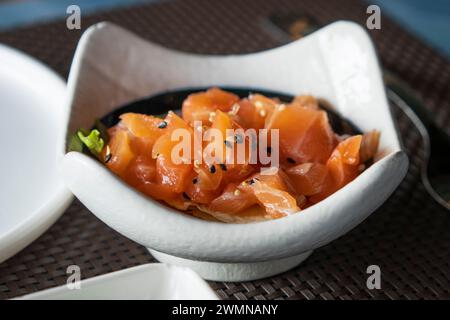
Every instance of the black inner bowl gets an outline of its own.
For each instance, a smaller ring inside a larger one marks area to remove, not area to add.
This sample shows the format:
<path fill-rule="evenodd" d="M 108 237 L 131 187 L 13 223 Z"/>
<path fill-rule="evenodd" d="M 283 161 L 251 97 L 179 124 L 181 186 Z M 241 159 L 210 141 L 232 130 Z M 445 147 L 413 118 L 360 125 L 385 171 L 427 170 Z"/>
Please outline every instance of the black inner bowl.
<path fill-rule="evenodd" d="M 206 91 L 209 87 L 200 87 L 198 88 L 191 88 L 169 91 L 165 92 L 135 101 L 118 108 L 104 116 L 100 120 L 107 128 L 111 127 L 118 123 L 120 114 L 131 112 L 152 115 L 164 115 L 171 110 L 180 110 L 183 102 L 190 94 L 202 91 Z M 352 135 L 359 134 L 362 132 L 352 123 L 338 114 L 338 113 L 330 108 L 327 103 L 319 100 L 321 108 L 327 112 L 331 126 L 336 134 L 348 134 Z M 283 93 L 255 88 L 220 87 L 226 91 L 231 92 L 237 95 L 241 98 L 247 97 L 250 93 L 258 93 L 268 97 L 277 98 L 284 102 L 290 102 L 295 97 Z"/>

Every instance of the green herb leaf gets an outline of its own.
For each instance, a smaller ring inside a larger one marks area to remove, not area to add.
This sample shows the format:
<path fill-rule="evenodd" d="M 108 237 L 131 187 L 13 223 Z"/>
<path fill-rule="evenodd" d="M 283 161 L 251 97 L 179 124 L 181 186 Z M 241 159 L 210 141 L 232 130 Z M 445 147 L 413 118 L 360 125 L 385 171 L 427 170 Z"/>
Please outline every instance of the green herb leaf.
<path fill-rule="evenodd" d="M 83 150 L 83 144 L 77 134 L 73 134 L 70 139 L 68 147 L 68 151 L 73 151 L 82 152 Z"/>
<path fill-rule="evenodd" d="M 87 135 L 82 131 L 84 130 L 79 130 L 77 131 L 77 135 L 78 137 L 81 141 L 91 152 L 92 153 L 97 156 L 100 154 L 103 149 L 105 143 L 103 139 L 100 136 L 100 131 L 96 129 L 94 129 Z"/>

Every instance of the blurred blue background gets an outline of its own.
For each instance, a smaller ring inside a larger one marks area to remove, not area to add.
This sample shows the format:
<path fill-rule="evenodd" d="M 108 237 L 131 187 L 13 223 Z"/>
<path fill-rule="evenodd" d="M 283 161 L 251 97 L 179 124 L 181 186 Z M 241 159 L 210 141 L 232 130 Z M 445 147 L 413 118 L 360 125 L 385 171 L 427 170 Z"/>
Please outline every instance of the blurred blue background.
<path fill-rule="evenodd" d="M 443 54 L 450 58 L 450 0 L 368 0 L 367 4 L 375 4 L 380 6 L 382 15 L 388 15 L 394 18 L 398 22 L 437 49 Z M 106 10 L 118 7 L 123 7 L 145 2 L 159 2 L 167 0 L 0 0 L 0 30 L 5 30 L 34 23 L 38 23 L 62 18 L 66 16 L 66 9 L 70 4 L 75 4 L 79 5 L 83 14 L 89 14 L 101 10 Z"/>

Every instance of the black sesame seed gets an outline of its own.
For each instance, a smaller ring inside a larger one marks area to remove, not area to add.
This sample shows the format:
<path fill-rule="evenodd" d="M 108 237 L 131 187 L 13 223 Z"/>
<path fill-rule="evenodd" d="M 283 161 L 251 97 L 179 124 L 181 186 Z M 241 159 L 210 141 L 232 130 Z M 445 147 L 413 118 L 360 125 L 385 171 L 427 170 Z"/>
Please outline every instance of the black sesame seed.
<path fill-rule="evenodd" d="M 104 162 L 105 164 L 109 162 L 111 160 L 112 156 L 112 154 L 110 153 L 106 155 L 105 158 Z"/>
<path fill-rule="evenodd" d="M 223 171 L 227 171 L 227 168 L 225 164 L 219 164 L 220 167 Z"/>
<path fill-rule="evenodd" d="M 295 160 L 289 157 L 286 159 L 289 163 L 294 164 L 297 162 Z"/>
<path fill-rule="evenodd" d="M 216 169 L 214 165 L 211 165 L 210 170 L 210 171 L 213 175 L 216 171 Z"/>
<path fill-rule="evenodd" d="M 230 141 L 226 140 L 224 140 L 224 142 L 226 146 L 226 147 L 231 148 L 232 148 L 232 143 Z"/>
<path fill-rule="evenodd" d="M 238 134 L 236 134 L 235 137 L 235 142 L 239 144 L 243 142 L 243 138 L 242 135 Z"/>
<path fill-rule="evenodd" d="M 194 178 L 192 181 L 193 184 L 196 184 L 198 182 L 198 178 Z"/>
<path fill-rule="evenodd" d="M 185 199 L 190 200 L 192 199 L 184 192 L 182 193 L 184 194 L 182 194 Z"/>
<path fill-rule="evenodd" d="M 166 121 L 162 121 L 158 126 L 158 128 L 162 129 L 167 127 L 167 125 L 168 125 Z"/>
<path fill-rule="evenodd" d="M 255 183 L 255 180 L 254 179 L 250 179 L 248 182 L 249 185 L 251 185 Z"/>

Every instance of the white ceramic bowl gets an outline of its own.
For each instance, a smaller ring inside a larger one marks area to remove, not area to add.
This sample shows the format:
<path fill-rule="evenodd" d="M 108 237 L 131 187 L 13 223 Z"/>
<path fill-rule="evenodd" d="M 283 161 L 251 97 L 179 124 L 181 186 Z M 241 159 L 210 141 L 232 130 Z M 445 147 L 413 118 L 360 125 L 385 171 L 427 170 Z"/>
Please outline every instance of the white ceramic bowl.
<path fill-rule="evenodd" d="M 97 24 L 86 31 L 79 43 L 73 62 L 68 83 L 70 116 L 67 127 L 70 134 L 80 127 L 90 127 L 95 120 L 121 105 L 136 99 L 176 88 L 219 86 L 260 88 L 292 94 L 309 93 L 328 101 L 344 116 L 364 131 L 375 129 L 382 131 L 380 150 L 375 163 L 352 182 L 325 200 L 297 214 L 277 220 L 245 224 L 228 224 L 204 221 L 175 211 L 136 192 L 111 173 L 100 163 L 81 153 L 69 152 L 62 161 L 64 179 L 70 189 L 91 211 L 108 225 L 129 238 L 147 247 L 158 260 L 191 267 L 206 279 L 232 281 L 257 279 L 285 271 L 302 262 L 312 251 L 343 235 L 365 219 L 388 198 L 406 174 L 409 161 L 401 148 L 388 104 L 375 51 L 369 36 L 360 26 L 350 22 L 336 22 L 305 38 L 272 50 L 244 55 L 208 56 L 177 52 L 146 41 L 116 26 L 106 23 Z"/>

